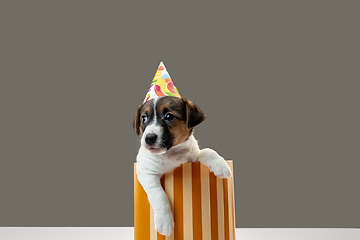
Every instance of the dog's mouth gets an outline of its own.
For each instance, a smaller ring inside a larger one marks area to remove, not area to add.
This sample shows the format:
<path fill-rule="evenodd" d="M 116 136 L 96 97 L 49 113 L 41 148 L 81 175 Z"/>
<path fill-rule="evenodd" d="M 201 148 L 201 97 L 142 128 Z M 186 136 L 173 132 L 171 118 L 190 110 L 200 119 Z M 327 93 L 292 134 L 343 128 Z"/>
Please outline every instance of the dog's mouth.
<path fill-rule="evenodd" d="M 166 152 L 166 148 L 161 147 L 147 146 L 146 149 L 152 154 L 161 154 L 165 152 Z"/>
<path fill-rule="evenodd" d="M 172 142 L 168 141 L 168 139 L 158 139 L 158 140 L 152 143 L 150 142 L 146 142 L 146 140 L 142 142 L 143 145 L 148 152 L 152 154 L 157 155 L 162 154 L 169 150 L 172 146 Z"/>

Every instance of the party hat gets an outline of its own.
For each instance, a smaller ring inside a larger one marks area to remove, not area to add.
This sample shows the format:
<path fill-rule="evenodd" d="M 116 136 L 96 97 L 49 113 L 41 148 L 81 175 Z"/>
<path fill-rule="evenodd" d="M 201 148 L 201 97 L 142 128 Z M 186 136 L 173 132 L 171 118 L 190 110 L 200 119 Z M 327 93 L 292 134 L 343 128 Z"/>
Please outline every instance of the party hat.
<path fill-rule="evenodd" d="M 161 61 L 156 72 L 149 89 L 143 102 L 144 103 L 150 99 L 151 99 L 158 96 L 173 96 L 181 98 L 181 97 L 169 74 L 166 69 L 165 65 Z"/>

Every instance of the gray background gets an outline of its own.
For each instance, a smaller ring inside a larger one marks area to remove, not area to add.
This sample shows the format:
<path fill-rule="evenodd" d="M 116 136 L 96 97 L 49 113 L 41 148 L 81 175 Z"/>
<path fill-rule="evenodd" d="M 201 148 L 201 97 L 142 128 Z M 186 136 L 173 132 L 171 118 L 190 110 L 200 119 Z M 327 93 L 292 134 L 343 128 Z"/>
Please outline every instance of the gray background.
<path fill-rule="evenodd" d="M 214 148 L 227 159 L 234 159 L 237 227 L 360 227 L 359 162 L 359 86 L 359 1 L 255 1 L 232 3 L 221 1 L 192 2 L 148 1 L 141 2 L 107 1 L 24 1 L 0 1 L 0 105 L 0 226 L 133 226 L 133 164 L 140 143 L 131 125 L 137 107 L 143 100 L 160 61 L 164 62 L 181 95 L 194 101 L 207 115 L 207 120 L 196 129 L 195 134 L 201 146 Z"/>

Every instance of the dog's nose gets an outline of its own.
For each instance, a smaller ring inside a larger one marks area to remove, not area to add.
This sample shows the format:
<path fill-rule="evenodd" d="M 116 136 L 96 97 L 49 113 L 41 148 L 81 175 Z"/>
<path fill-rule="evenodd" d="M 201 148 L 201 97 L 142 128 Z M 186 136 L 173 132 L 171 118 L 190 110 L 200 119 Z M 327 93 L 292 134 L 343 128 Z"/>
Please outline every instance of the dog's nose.
<path fill-rule="evenodd" d="M 156 142 L 157 136 L 155 133 L 150 133 L 148 134 L 147 134 L 145 138 L 145 142 L 149 145 L 152 145 Z"/>

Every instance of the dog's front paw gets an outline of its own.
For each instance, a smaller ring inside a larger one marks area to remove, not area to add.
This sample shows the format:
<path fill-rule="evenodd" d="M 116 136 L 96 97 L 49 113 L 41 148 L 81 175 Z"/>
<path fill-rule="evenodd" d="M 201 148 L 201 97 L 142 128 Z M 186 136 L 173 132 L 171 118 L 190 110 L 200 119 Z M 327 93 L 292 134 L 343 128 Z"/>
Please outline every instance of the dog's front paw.
<path fill-rule="evenodd" d="M 170 212 L 169 212 L 162 214 L 155 214 L 155 227 L 156 231 L 163 235 L 168 236 L 169 236 L 172 234 L 174 227 L 174 222 L 171 210 Z"/>
<path fill-rule="evenodd" d="M 217 161 L 212 164 L 209 167 L 210 171 L 212 171 L 215 175 L 216 176 L 220 178 L 228 178 L 232 176 L 231 168 L 230 167 L 226 162 L 227 161 L 223 160 L 221 161 Z"/>

